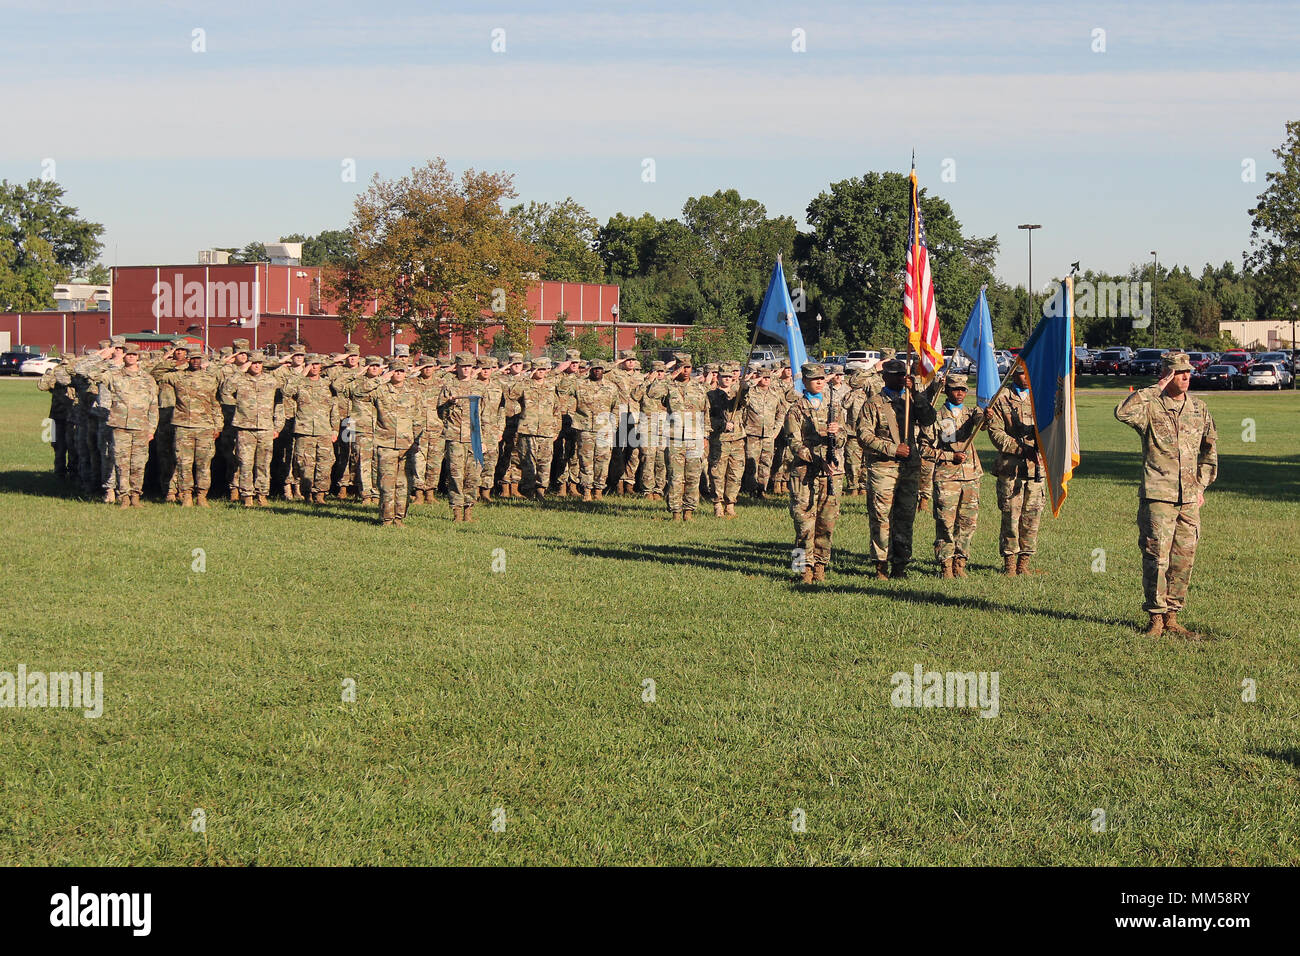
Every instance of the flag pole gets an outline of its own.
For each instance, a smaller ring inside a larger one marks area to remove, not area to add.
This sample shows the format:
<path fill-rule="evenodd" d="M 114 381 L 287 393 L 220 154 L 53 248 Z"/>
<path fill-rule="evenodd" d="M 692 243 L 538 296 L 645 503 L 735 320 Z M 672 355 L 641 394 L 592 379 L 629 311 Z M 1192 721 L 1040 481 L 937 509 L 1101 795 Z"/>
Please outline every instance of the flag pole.
<path fill-rule="evenodd" d="M 1005 389 L 1008 383 L 1014 375 L 1020 359 L 1017 359 L 1001 383 L 998 389 L 990 400 L 988 405 L 990 409 Z M 986 411 L 984 420 L 961 447 L 952 451 L 965 454 L 979 432 L 987 428 L 989 419 Z"/>

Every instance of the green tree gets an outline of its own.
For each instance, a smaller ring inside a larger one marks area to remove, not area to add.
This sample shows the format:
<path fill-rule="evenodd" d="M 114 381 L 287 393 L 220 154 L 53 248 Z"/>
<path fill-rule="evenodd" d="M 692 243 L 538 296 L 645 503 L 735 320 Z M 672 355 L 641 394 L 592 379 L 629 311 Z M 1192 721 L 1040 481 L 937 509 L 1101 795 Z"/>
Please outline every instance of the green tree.
<path fill-rule="evenodd" d="M 87 282 L 94 285 L 106 285 L 110 284 L 112 277 L 111 270 L 106 266 L 100 263 L 96 263 L 87 271 Z"/>
<path fill-rule="evenodd" d="M 1247 267 L 1254 275 L 1261 308 L 1260 318 L 1289 315 L 1291 306 L 1300 300 L 1300 121 L 1293 121 L 1286 124 L 1287 140 L 1273 153 L 1281 163 L 1281 169 L 1266 175 L 1267 186 L 1250 213 L 1252 217 L 1250 242 L 1251 246 L 1244 256 Z"/>
<path fill-rule="evenodd" d="M 280 237 L 280 242 L 301 242 L 303 246 L 300 262 L 304 266 L 324 266 L 328 265 L 345 266 L 351 263 L 355 253 L 351 234 L 345 230 L 325 230 L 315 236 L 308 236 L 298 233 Z"/>
<path fill-rule="evenodd" d="M 397 328 L 412 327 L 422 348 L 428 353 L 449 332 L 456 332 L 481 340 L 487 326 L 500 323 L 513 342 L 527 341 L 526 296 L 530 274 L 539 271 L 542 254 L 518 236 L 513 219 L 502 209 L 502 200 L 516 197 L 511 174 L 477 172 L 471 169 L 456 177 L 440 157 L 396 180 L 373 179 L 367 191 L 356 198 L 350 229 L 356 258 L 328 275 L 329 292 L 341 301 L 340 314 L 349 329 L 364 318 L 372 335 L 386 322 Z M 376 298 L 380 301 L 379 316 L 365 317 L 365 307 Z"/>
<path fill-rule="evenodd" d="M 903 341 L 902 304 L 910 208 L 910 183 L 907 177 L 895 172 L 871 173 L 834 183 L 810 202 L 806 218 L 813 231 L 806 245 L 806 263 L 798 271 L 818 289 L 835 312 L 829 314 L 853 343 L 885 345 Z M 991 263 L 998 247 L 997 236 L 968 240 L 947 201 L 920 190 L 918 194 L 925 228 L 938 314 L 945 343 L 959 334 L 980 286 L 991 280 Z"/>
<path fill-rule="evenodd" d="M 9 311 L 29 311 L 53 308 L 53 285 L 65 281 L 76 272 L 85 269 L 101 251 L 103 226 L 80 218 L 77 209 L 63 202 L 64 190 L 57 182 L 34 179 L 23 185 L 0 180 L 0 308 Z"/>
<path fill-rule="evenodd" d="M 559 204 L 531 202 L 512 207 L 509 212 L 521 237 L 544 253 L 544 263 L 540 272 L 541 278 L 552 281 L 581 282 L 602 282 L 604 270 L 601 258 L 595 247 L 599 231 L 599 223 L 589 212 L 569 196 Z"/>

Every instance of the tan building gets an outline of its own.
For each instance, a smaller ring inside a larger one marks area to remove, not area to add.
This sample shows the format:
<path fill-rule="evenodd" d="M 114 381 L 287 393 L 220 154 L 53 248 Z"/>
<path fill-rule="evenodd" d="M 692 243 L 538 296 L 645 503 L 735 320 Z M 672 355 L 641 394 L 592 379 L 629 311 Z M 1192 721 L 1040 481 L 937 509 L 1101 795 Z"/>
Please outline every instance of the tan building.
<path fill-rule="evenodd" d="M 1293 348 L 1291 318 L 1251 321 L 1219 322 L 1220 332 L 1229 334 L 1239 346 L 1251 350 L 1272 350 L 1280 348 Z"/>

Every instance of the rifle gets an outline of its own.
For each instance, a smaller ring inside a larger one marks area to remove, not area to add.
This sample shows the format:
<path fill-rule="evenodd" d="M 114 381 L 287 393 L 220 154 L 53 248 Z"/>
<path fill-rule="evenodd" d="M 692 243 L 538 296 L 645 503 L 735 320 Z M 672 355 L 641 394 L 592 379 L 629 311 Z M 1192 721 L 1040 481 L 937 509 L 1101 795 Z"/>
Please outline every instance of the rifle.
<path fill-rule="evenodd" d="M 830 390 L 828 414 L 828 425 L 836 423 L 835 409 L 835 389 L 833 381 Z M 837 449 L 834 435 L 828 434 L 828 440 L 830 444 L 830 450 L 827 456 L 830 465 L 834 466 L 838 465 Z"/>

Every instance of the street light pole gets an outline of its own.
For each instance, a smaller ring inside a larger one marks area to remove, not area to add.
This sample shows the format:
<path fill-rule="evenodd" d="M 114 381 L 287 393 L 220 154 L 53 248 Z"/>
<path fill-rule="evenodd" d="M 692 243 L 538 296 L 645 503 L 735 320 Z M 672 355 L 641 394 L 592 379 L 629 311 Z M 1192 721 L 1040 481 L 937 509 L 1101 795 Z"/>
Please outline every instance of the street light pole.
<path fill-rule="evenodd" d="M 1035 327 L 1035 319 L 1033 306 L 1032 259 L 1032 231 L 1041 228 L 1041 224 L 1020 224 L 1017 228 L 1028 232 L 1028 281 L 1027 292 L 1029 303 L 1029 331 Z"/>
<path fill-rule="evenodd" d="M 1158 254 L 1156 250 L 1152 250 L 1153 262 L 1152 292 L 1151 299 L 1152 321 L 1152 348 L 1158 347 L 1156 338 L 1158 325 L 1156 309 L 1156 288 L 1158 281 Z"/>
<path fill-rule="evenodd" d="M 1297 358 L 1296 333 L 1297 309 L 1297 303 L 1293 302 L 1290 307 L 1292 316 L 1291 323 L 1291 358 L 1292 388 L 1294 392 L 1297 388 L 1296 376 L 1297 368 L 1296 362 Z"/>

